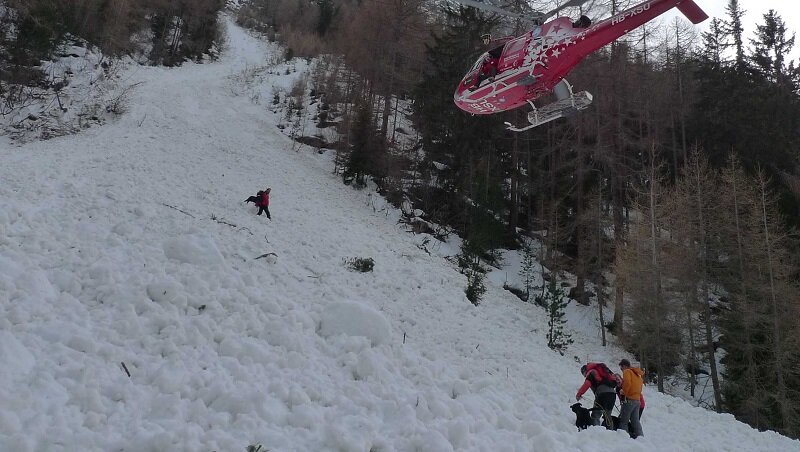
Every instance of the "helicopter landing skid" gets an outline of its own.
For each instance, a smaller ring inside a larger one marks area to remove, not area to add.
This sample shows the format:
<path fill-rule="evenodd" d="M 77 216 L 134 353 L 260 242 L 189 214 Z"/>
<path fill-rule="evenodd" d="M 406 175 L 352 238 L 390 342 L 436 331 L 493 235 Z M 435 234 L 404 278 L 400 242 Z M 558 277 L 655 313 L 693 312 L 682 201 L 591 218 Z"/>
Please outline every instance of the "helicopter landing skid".
<path fill-rule="evenodd" d="M 587 90 L 573 94 L 565 99 L 558 100 L 542 107 L 538 109 L 531 100 L 527 102 L 532 106 L 533 110 L 528 113 L 527 119 L 530 124 L 524 127 L 517 127 L 508 122 L 504 122 L 508 130 L 516 132 L 525 131 L 559 118 L 572 116 L 579 111 L 587 108 L 592 102 L 592 96 Z"/>

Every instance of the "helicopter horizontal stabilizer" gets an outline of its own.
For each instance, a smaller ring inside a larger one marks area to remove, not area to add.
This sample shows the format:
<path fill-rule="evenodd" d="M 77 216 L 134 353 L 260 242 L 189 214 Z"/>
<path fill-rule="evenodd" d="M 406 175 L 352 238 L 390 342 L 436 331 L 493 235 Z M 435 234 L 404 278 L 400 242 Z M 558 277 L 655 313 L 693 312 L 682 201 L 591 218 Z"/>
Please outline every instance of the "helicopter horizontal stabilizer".
<path fill-rule="evenodd" d="M 708 15 L 692 0 L 687 0 L 677 5 L 678 10 L 688 18 L 693 24 L 697 24 L 702 22 L 708 19 Z"/>
<path fill-rule="evenodd" d="M 533 110 L 528 113 L 527 119 L 530 124 L 524 127 L 517 127 L 508 122 L 505 123 L 508 130 L 516 132 L 521 132 L 557 119 L 574 115 L 579 111 L 588 108 L 592 101 L 592 95 L 586 91 L 582 91 L 562 100 L 558 100 L 540 108 L 535 107 L 531 102 Z"/>

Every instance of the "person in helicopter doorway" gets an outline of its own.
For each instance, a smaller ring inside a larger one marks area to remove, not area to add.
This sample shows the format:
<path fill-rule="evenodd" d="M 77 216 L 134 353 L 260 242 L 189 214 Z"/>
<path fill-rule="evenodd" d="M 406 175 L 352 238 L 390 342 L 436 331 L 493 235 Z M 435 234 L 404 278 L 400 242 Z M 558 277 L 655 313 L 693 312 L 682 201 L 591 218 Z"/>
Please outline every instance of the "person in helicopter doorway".
<path fill-rule="evenodd" d="M 592 22 L 590 18 L 584 15 L 581 15 L 579 19 L 577 21 L 573 22 L 573 28 L 587 28 L 590 26 Z"/>
<path fill-rule="evenodd" d="M 470 87 L 470 91 L 476 90 L 481 84 L 485 80 L 493 81 L 498 72 L 498 66 L 500 58 L 505 45 L 509 40 L 513 39 L 513 35 L 497 39 L 492 39 L 490 34 L 486 33 L 481 37 L 483 44 L 489 48 L 483 61 L 476 81 L 474 85 Z"/>
<path fill-rule="evenodd" d="M 484 80 L 488 79 L 492 82 L 497 73 L 497 65 L 499 60 L 500 59 L 488 53 L 484 58 L 478 77 L 476 82 L 471 89 L 472 90 L 477 89 L 481 84 Z"/>

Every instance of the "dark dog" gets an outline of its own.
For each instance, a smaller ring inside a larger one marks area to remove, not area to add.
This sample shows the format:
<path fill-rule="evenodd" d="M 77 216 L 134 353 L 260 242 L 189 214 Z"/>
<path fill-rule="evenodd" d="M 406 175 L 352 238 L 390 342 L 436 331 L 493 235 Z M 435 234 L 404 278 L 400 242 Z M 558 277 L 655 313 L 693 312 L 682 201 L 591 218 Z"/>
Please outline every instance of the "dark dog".
<path fill-rule="evenodd" d="M 593 425 L 591 414 L 594 410 L 598 410 L 601 408 L 594 408 L 590 409 L 584 408 L 580 403 L 576 403 L 570 406 L 572 410 L 576 415 L 576 422 L 575 424 L 579 431 L 587 428 Z M 615 430 L 620 427 L 619 416 L 612 415 L 611 419 L 614 431 Z M 632 428 L 631 424 L 629 423 L 626 430 L 630 433 Z"/>
<path fill-rule="evenodd" d="M 591 417 L 591 410 L 584 408 L 580 403 L 576 403 L 570 406 L 572 410 L 576 415 L 576 420 L 575 424 L 579 431 L 587 428 L 593 425 Z"/>
<path fill-rule="evenodd" d="M 258 204 L 260 197 L 258 196 L 249 196 L 244 202 L 246 203 L 251 202 L 255 204 Z"/>

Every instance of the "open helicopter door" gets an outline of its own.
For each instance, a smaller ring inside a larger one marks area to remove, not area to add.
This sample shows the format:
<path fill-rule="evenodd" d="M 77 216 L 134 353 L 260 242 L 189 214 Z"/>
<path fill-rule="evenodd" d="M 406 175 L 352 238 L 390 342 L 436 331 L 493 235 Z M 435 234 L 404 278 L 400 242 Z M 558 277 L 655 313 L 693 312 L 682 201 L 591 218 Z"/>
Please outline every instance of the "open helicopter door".
<path fill-rule="evenodd" d="M 583 91 L 573 94 L 572 87 L 566 79 L 562 79 L 553 89 L 555 95 L 557 100 L 538 109 L 531 100 L 528 101 L 533 110 L 528 113 L 527 118 L 530 125 L 523 127 L 517 127 L 508 122 L 504 122 L 508 130 L 516 132 L 525 131 L 556 119 L 572 116 L 581 110 L 587 109 L 593 99 L 592 95 L 587 91 Z"/>

